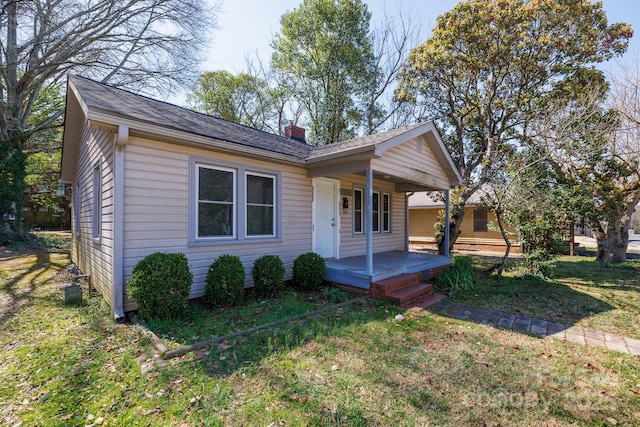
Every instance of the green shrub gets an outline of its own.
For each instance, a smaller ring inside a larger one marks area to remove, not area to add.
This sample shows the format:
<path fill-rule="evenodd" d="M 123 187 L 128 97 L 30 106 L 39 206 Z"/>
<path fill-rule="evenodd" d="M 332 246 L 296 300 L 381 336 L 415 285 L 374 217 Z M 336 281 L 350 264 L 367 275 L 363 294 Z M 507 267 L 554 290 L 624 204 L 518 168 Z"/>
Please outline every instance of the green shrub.
<path fill-rule="evenodd" d="M 228 306 L 235 305 L 241 302 L 244 296 L 245 270 L 239 257 L 233 255 L 225 254 L 218 257 L 210 266 L 206 278 L 206 282 L 204 300 L 215 306 Z"/>
<path fill-rule="evenodd" d="M 297 257 L 293 263 L 293 279 L 297 287 L 304 290 L 319 290 L 324 282 L 325 269 L 326 267 L 324 258 L 313 252 L 308 252 Z"/>
<path fill-rule="evenodd" d="M 186 312 L 187 304 L 193 279 L 186 256 L 181 253 L 163 253 L 157 252 L 147 256 L 137 263 L 128 282 L 128 295 L 135 300 L 142 318 L 170 319 L 182 316 Z"/>
<path fill-rule="evenodd" d="M 323 294 L 329 303 L 340 303 L 346 301 L 347 297 L 345 292 L 338 288 L 334 287 L 325 287 L 323 290 Z"/>
<path fill-rule="evenodd" d="M 255 261 L 252 270 L 252 274 L 256 295 L 268 297 L 276 295 L 284 289 L 284 280 L 285 268 L 283 263 L 279 256 L 275 255 L 263 255 Z"/>
<path fill-rule="evenodd" d="M 519 271 L 524 275 L 531 275 L 543 278 L 549 277 L 550 272 L 551 272 L 556 255 L 549 251 L 544 249 L 537 249 L 524 254 L 523 264 Z"/>
<path fill-rule="evenodd" d="M 479 282 L 476 276 L 476 272 L 472 264 L 472 260 L 470 257 L 462 256 L 458 256 L 453 258 L 453 263 L 451 268 L 438 277 L 437 283 L 439 288 L 448 290 L 452 294 L 459 292 L 467 292 L 475 289 L 479 286 Z"/>

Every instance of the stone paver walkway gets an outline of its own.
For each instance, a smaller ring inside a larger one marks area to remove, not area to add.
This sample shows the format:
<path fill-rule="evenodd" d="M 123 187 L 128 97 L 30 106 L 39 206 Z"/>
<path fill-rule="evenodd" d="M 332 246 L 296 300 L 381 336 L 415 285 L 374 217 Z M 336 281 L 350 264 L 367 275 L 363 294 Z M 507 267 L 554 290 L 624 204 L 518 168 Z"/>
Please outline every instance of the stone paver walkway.
<path fill-rule="evenodd" d="M 612 334 L 596 330 L 588 329 L 578 326 L 569 326 L 528 317 L 515 315 L 488 309 L 450 302 L 446 299 L 428 307 L 429 311 L 449 317 L 513 330 L 524 333 L 542 336 L 547 336 L 574 343 L 597 346 L 633 355 L 640 356 L 640 340 Z"/>

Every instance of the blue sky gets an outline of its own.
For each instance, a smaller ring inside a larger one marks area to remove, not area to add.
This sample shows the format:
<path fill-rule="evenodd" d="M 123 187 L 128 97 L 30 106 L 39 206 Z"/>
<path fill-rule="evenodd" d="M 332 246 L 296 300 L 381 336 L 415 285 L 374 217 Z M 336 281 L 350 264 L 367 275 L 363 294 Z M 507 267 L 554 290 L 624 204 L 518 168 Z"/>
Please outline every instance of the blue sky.
<path fill-rule="evenodd" d="M 303 0 L 224 0 L 219 16 L 219 28 L 212 33 L 212 40 L 206 61 L 203 65 L 203 71 L 208 71 L 224 69 L 236 73 L 244 70 L 245 57 L 253 55 L 257 52 L 264 60 L 268 60 L 271 50 L 269 43 L 273 35 L 279 31 L 280 27 L 279 19 L 282 14 L 295 8 L 301 4 Z M 437 16 L 455 6 L 456 0 L 365 0 L 372 14 L 372 22 L 382 19 L 385 9 L 395 10 L 399 7 L 405 11 L 409 11 L 414 20 L 421 25 L 423 39 L 427 38 L 436 21 Z M 603 6 L 610 22 L 626 22 L 632 25 L 636 33 L 630 45 L 629 54 L 640 53 L 640 0 L 603 0 Z"/>

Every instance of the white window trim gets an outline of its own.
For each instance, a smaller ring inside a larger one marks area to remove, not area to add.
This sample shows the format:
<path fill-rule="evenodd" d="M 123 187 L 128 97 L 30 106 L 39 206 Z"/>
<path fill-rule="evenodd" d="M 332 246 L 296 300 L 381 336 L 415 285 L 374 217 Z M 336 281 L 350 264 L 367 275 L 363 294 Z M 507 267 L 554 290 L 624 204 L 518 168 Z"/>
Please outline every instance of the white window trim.
<path fill-rule="evenodd" d="M 372 201 L 372 232 L 376 234 L 380 234 L 382 226 L 381 195 L 380 191 L 373 191 L 372 196 L 373 200 Z M 375 199 L 375 195 L 377 195 L 378 203 L 377 209 L 378 215 L 378 221 L 373 221 L 373 215 L 376 210 Z M 377 226 L 377 231 L 376 228 L 376 224 Z"/>
<path fill-rule="evenodd" d="M 360 188 L 353 188 L 353 234 L 360 235 L 364 234 L 364 223 L 365 219 L 364 216 L 365 212 L 365 208 L 364 204 L 365 202 L 364 194 L 364 190 Z M 355 230 L 356 222 L 356 191 L 360 192 L 360 224 L 361 230 L 359 231 Z"/>
<path fill-rule="evenodd" d="M 277 217 L 276 201 L 277 197 L 277 189 L 276 185 L 277 181 L 277 177 L 272 174 L 261 173 L 250 170 L 246 170 L 244 176 L 245 176 L 244 183 L 245 200 L 244 205 L 244 231 L 247 239 L 264 238 L 271 238 L 276 237 L 278 220 Z M 251 206 L 263 206 L 272 207 L 273 211 L 272 226 L 273 232 L 272 234 L 256 235 L 248 235 L 248 207 Z M 246 198 L 248 191 L 248 178 L 247 180 L 248 175 L 269 178 L 272 180 L 272 192 L 273 196 L 272 200 L 272 204 L 261 204 L 249 203 Z"/>
<path fill-rule="evenodd" d="M 380 216 L 380 229 L 382 233 L 391 233 L 391 214 L 392 210 L 391 205 L 391 201 L 392 201 L 390 193 L 386 192 L 382 193 Z M 388 199 L 388 210 L 386 211 L 388 218 L 387 228 L 385 228 L 384 219 L 385 210 L 384 209 L 384 199 L 386 196 Z"/>
<path fill-rule="evenodd" d="M 95 243 L 100 243 L 102 232 L 102 169 L 99 161 L 94 164 L 92 171 L 92 183 L 93 187 L 92 202 L 92 237 Z"/>
<path fill-rule="evenodd" d="M 392 206 L 393 200 L 390 192 L 387 192 L 378 190 L 374 190 L 372 193 L 378 195 L 378 228 L 377 232 L 372 226 L 372 232 L 375 234 L 392 234 L 392 217 L 393 219 Z M 358 187 L 353 187 L 353 204 L 352 235 L 357 236 L 364 235 L 366 208 L 366 198 L 364 190 Z M 362 197 L 361 201 L 362 205 L 361 214 L 361 221 L 362 231 L 358 233 L 355 229 L 356 219 L 357 212 L 355 208 L 356 191 L 360 192 Z M 389 216 L 388 229 L 384 229 L 384 212 L 383 208 L 384 206 L 383 199 L 386 195 L 389 199 L 388 214 Z M 373 217 L 373 211 L 372 213 L 372 219 Z"/>
<path fill-rule="evenodd" d="M 76 183 L 74 195 L 74 222 L 75 232 L 76 236 L 80 236 L 80 214 L 81 208 L 80 210 L 81 200 L 80 187 L 80 183 Z"/>
<path fill-rule="evenodd" d="M 195 230 L 195 236 L 197 240 L 224 240 L 235 239 L 237 235 L 237 174 L 235 169 L 231 168 L 222 167 L 200 163 L 196 163 L 195 192 L 196 201 Z M 198 209 L 200 201 L 199 194 L 199 175 L 201 169 L 206 169 L 231 173 L 233 177 L 233 202 L 212 202 L 212 204 L 233 205 L 232 231 L 232 235 L 212 236 L 198 236 L 199 224 L 199 218 Z"/>
<path fill-rule="evenodd" d="M 190 156 L 189 165 L 190 169 L 188 187 L 188 241 L 190 246 L 224 245 L 281 242 L 282 238 L 282 172 L 278 170 L 249 166 L 241 163 L 236 163 L 203 156 Z M 234 237 L 227 236 L 211 237 L 198 237 L 198 199 L 199 171 L 200 167 L 223 170 L 235 170 L 234 189 Z M 246 236 L 246 174 L 255 175 L 264 175 L 274 178 L 274 234 L 269 236 Z"/>

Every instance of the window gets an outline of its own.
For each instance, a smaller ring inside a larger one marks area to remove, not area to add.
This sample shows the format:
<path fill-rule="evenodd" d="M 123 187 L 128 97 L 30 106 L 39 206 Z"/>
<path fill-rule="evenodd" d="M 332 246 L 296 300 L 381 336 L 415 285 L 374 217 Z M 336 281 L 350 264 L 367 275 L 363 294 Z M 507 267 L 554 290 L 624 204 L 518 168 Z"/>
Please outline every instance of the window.
<path fill-rule="evenodd" d="M 81 201 L 80 194 L 80 185 L 78 182 L 75 187 L 74 202 L 74 207 L 73 205 L 74 212 L 74 216 L 75 230 L 76 236 L 80 236 L 80 199 Z"/>
<path fill-rule="evenodd" d="M 473 211 L 473 232 L 487 232 L 488 230 L 487 210 L 485 209 L 478 208 Z"/>
<path fill-rule="evenodd" d="M 190 189 L 190 220 L 189 235 L 191 244 L 202 245 L 220 242 L 242 242 L 246 240 L 254 240 L 279 238 L 280 225 L 278 221 L 281 216 L 279 195 L 280 191 L 280 173 L 263 170 L 252 170 L 242 165 L 229 163 L 211 164 L 204 159 L 192 159 L 192 171 Z"/>
<path fill-rule="evenodd" d="M 390 194 L 386 193 L 383 193 L 382 198 L 382 232 L 390 232 Z"/>
<path fill-rule="evenodd" d="M 360 189 L 354 189 L 353 201 L 354 209 L 353 213 L 354 217 L 354 233 L 358 234 L 363 233 L 363 191 Z"/>
<path fill-rule="evenodd" d="M 235 236 L 234 217 L 235 174 L 233 170 L 221 169 L 216 169 L 199 165 L 198 168 L 198 186 L 197 190 L 198 198 L 197 237 L 231 237 Z"/>
<path fill-rule="evenodd" d="M 373 192 L 372 203 L 372 231 L 376 233 L 391 231 L 391 197 L 389 193 Z M 364 192 L 360 189 L 354 189 L 353 195 L 354 234 L 360 234 L 364 232 L 364 216 L 365 212 L 364 205 Z"/>
<path fill-rule="evenodd" d="M 96 163 L 93 170 L 93 189 L 92 212 L 92 234 L 94 239 L 99 239 L 101 236 L 101 219 L 102 197 L 102 181 L 100 164 Z"/>
<path fill-rule="evenodd" d="M 275 226 L 274 208 L 275 208 L 274 198 L 275 192 L 275 178 L 272 176 L 247 173 L 246 176 L 246 236 L 274 236 Z"/>
<path fill-rule="evenodd" d="M 380 192 L 373 192 L 373 205 L 372 220 L 373 232 L 380 232 Z"/>

